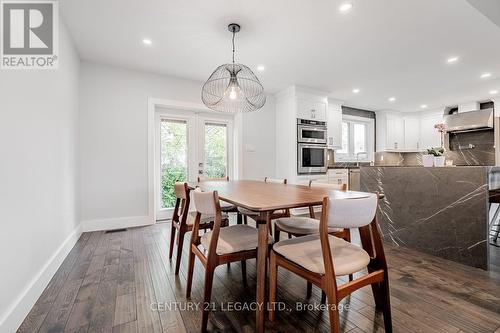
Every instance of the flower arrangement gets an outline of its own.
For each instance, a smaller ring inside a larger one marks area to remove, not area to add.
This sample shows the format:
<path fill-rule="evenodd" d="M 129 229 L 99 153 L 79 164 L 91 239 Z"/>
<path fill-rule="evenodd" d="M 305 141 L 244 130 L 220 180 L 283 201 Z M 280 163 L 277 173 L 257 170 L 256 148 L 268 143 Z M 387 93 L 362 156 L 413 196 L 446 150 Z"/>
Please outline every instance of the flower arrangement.
<path fill-rule="evenodd" d="M 440 134 L 440 138 L 441 146 L 442 148 L 444 145 L 444 134 L 445 130 L 444 123 L 439 123 L 434 125 L 434 128 L 437 129 Z"/>
<path fill-rule="evenodd" d="M 443 147 L 433 147 L 435 148 L 428 149 L 427 152 L 429 155 L 438 156 L 443 156 L 445 151 Z"/>

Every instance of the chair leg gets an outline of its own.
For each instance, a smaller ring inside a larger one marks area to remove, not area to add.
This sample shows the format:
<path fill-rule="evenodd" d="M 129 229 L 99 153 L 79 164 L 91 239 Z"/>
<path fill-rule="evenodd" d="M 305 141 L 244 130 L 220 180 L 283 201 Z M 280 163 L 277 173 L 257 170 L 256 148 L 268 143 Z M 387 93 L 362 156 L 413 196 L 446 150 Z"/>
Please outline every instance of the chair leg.
<path fill-rule="evenodd" d="M 243 223 L 242 218 L 242 214 L 238 212 L 237 213 L 237 224 L 240 225 Z"/>
<path fill-rule="evenodd" d="M 214 271 L 215 268 L 210 266 L 212 265 L 209 263 L 206 269 L 205 276 L 205 281 L 204 298 L 202 318 L 202 324 L 201 328 L 202 328 L 201 332 L 207 332 L 208 318 L 210 311 L 211 307 L 210 305 L 212 288 Z"/>
<path fill-rule="evenodd" d="M 183 243 L 185 235 L 186 232 L 181 228 L 181 230 L 179 230 L 179 234 L 176 258 L 175 276 L 179 274 L 180 264 L 181 260 Z"/>
<path fill-rule="evenodd" d="M 385 332 L 392 332 L 392 320 L 390 303 L 390 299 L 389 286 L 387 278 L 387 272 L 386 277 L 384 281 L 380 283 L 376 284 L 372 284 L 372 289 L 375 301 L 376 308 L 383 311 Z"/>
<path fill-rule="evenodd" d="M 191 296 L 191 291 L 192 285 L 193 275 L 195 260 L 195 254 L 190 247 L 189 257 L 188 268 L 187 279 L 186 294 L 186 298 L 190 298 Z"/>
<path fill-rule="evenodd" d="M 173 222 L 172 221 L 171 232 L 170 248 L 169 251 L 169 259 L 172 259 L 173 254 L 173 250 L 175 239 L 176 233 L 176 229 L 173 224 Z"/>
<path fill-rule="evenodd" d="M 291 239 L 292 238 L 292 234 L 290 233 L 288 233 L 288 239 Z"/>
<path fill-rule="evenodd" d="M 278 228 L 275 224 L 275 228 L 274 239 L 275 243 L 279 242 L 280 238 L 280 231 L 279 226 Z"/>
<path fill-rule="evenodd" d="M 349 281 L 353 281 L 353 274 L 349 274 Z"/>
<path fill-rule="evenodd" d="M 268 228 L 269 234 L 272 236 L 273 235 L 272 224 L 271 220 L 268 220 Z"/>
<path fill-rule="evenodd" d="M 325 304 L 326 302 L 326 293 L 322 290 L 321 300 L 321 304 Z"/>
<path fill-rule="evenodd" d="M 306 299 L 310 299 L 312 294 L 312 283 L 308 281 L 307 282 L 307 288 L 306 295 Z"/>
<path fill-rule="evenodd" d="M 247 215 L 243 215 L 243 222 L 246 226 L 248 223 L 248 219 Z"/>
<path fill-rule="evenodd" d="M 269 309 L 269 320 L 274 321 L 276 315 L 275 310 L 277 291 L 277 272 L 278 268 L 276 264 L 276 257 L 275 253 L 271 250 L 270 258 L 269 263 L 269 304 L 270 304 Z"/>
<path fill-rule="evenodd" d="M 327 295 L 328 308 L 330 323 L 330 327 L 331 333 L 340 333 L 340 321 L 338 309 L 338 305 L 334 299 L 333 295 Z"/>
<path fill-rule="evenodd" d="M 241 263 L 242 279 L 244 285 L 248 284 L 247 283 L 247 275 L 246 264 L 246 260 L 242 260 Z"/>

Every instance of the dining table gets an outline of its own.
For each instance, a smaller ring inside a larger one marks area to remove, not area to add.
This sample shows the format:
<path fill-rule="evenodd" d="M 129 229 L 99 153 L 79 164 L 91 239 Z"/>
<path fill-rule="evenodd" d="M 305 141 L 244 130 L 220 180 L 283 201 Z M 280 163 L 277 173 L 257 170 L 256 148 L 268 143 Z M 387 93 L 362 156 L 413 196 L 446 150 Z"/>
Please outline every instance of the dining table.
<path fill-rule="evenodd" d="M 214 181 L 205 181 L 188 183 L 191 188 L 199 187 L 203 191 L 217 191 L 220 199 L 233 205 L 254 211 L 259 213 L 255 218 L 258 231 L 257 261 L 256 265 L 257 271 L 256 294 L 256 332 L 264 332 L 265 326 L 266 297 L 265 297 L 267 257 L 269 232 L 268 227 L 273 211 L 322 205 L 323 198 L 327 196 L 339 199 L 352 199 L 365 197 L 370 194 L 364 192 L 331 190 L 326 187 L 313 187 L 302 185 L 285 184 L 248 180 Z"/>

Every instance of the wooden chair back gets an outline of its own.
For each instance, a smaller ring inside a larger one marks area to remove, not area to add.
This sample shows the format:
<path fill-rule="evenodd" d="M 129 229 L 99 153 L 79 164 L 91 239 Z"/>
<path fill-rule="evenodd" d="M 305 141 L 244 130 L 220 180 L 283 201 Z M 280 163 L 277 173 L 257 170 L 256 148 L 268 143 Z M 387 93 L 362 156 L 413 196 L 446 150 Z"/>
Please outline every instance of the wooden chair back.
<path fill-rule="evenodd" d="M 309 185 L 311 187 L 318 187 L 325 188 L 333 190 L 346 191 L 347 189 L 347 184 L 341 184 L 327 183 L 321 182 L 314 180 L 310 180 Z"/>
<path fill-rule="evenodd" d="M 192 236 L 195 244 L 199 244 L 199 226 L 202 214 L 207 215 L 213 215 L 215 216 L 211 239 L 207 257 L 209 261 L 216 256 L 216 252 L 222 220 L 221 208 L 217 191 L 209 192 L 202 192 L 200 188 L 196 188 L 193 194 L 193 198 L 196 209 L 196 215 L 193 228 Z"/>
<path fill-rule="evenodd" d="M 202 177 L 198 176 L 197 179 L 198 182 L 209 181 L 229 181 L 229 176 L 216 178 L 209 178 L 201 176 Z"/>
<path fill-rule="evenodd" d="M 264 181 L 268 183 L 276 183 L 287 184 L 287 179 L 277 179 L 273 178 L 265 177 Z"/>
<path fill-rule="evenodd" d="M 176 198 L 175 204 L 173 212 L 172 219 L 173 223 L 185 224 L 186 223 L 189 211 L 190 199 L 190 190 L 187 183 L 179 182 L 174 183 L 174 191 Z"/>
<path fill-rule="evenodd" d="M 368 272 L 375 269 L 386 269 L 387 265 L 378 223 L 376 212 L 378 205 L 378 194 L 373 194 L 366 198 L 354 199 L 331 199 L 327 197 L 323 198 L 322 213 L 320 221 L 320 238 L 325 270 L 325 275 L 329 276 L 334 286 L 334 291 L 337 288 L 335 276 L 334 264 L 331 253 L 328 230 L 331 226 L 329 219 L 333 219 L 337 222 L 336 212 L 353 222 L 344 222 L 341 227 L 347 226 L 356 227 L 359 229 L 360 236 L 363 249 L 369 254 L 372 259 L 368 267 Z M 341 204 L 337 201 L 345 201 Z"/>
<path fill-rule="evenodd" d="M 328 226 L 335 228 L 359 228 L 367 225 L 371 223 L 376 215 L 377 203 L 377 194 L 370 194 L 370 196 L 364 198 L 350 199 L 328 199 Z"/>

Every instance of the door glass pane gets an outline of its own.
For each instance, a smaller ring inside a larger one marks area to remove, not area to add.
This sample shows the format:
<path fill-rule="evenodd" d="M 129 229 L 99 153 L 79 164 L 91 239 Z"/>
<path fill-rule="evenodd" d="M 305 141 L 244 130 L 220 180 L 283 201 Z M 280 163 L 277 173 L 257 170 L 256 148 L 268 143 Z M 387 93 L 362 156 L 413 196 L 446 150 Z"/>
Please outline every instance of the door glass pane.
<path fill-rule="evenodd" d="M 161 146 L 161 174 L 162 208 L 169 208 L 175 205 L 174 183 L 180 181 L 186 181 L 188 172 L 187 162 L 188 152 L 188 144 L 187 140 L 188 130 L 186 121 L 166 120 L 162 120 L 160 124 Z"/>
<path fill-rule="evenodd" d="M 354 141 L 354 154 L 360 153 L 362 152 L 366 152 L 366 124 L 354 123 L 353 127 Z"/>
<path fill-rule="evenodd" d="M 319 130 L 312 130 L 302 129 L 302 136 L 303 138 L 320 139 L 325 139 L 326 135 L 325 131 Z"/>
<path fill-rule="evenodd" d="M 338 154 L 348 154 L 349 152 L 349 126 L 348 122 L 342 122 L 342 149 L 338 150 L 337 151 Z"/>
<path fill-rule="evenodd" d="M 227 128 L 225 124 L 205 123 L 205 147 L 204 175 L 208 178 L 221 178 L 227 176 Z"/>

